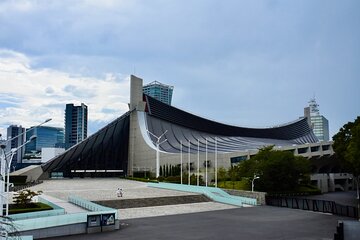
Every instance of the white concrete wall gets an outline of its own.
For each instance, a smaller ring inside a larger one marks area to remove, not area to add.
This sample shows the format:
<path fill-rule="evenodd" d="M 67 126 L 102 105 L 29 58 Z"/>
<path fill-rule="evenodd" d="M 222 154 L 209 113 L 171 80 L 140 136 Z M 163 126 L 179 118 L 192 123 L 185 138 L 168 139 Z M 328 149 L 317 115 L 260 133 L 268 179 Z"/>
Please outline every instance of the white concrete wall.
<path fill-rule="evenodd" d="M 57 156 L 66 151 L 65 150 L 64 148 L 42 148 L 41 153 L 41 163 L 44 163 Z"/>
<path fill-rule="evenodd" d="M 156 169 L 156 151 L 154 146 L 150 147 L 146 142 L 143 137 L 140 129 L 138 112 L 134 111 L 131 115 L 130 122 L 130 146 L 133 147 L 129 153 L 129 171 L 129 175 L 133 175 L 133 172 L 142 171 L 150 171 L 155 173 Z M 329 142 L 319 143 L 306 144 L 289 146 L 285 146 L 276 149 L 281 150 L 294 150 L 294 155 L 300 155 L 305 157 L 318 156 L 326 154 L 333 154 L 332 148 L 326 151 L 322 151 L 321 145 L 326 144 L 330 144 Z M 241 156 L 245 156 L 249 159 L 251 155 L 255 154 L 259 151 L 255 149 L 242 152 L 224 153 L 218 153 L 217 159 L 218 161 L 218 167 L 223 167 L 227 169 L 231 166 L 230 158 Z M 160 155 L 160 166 L 167 164 L 175 165 L 180 164 L 180 154 L 167 153 L 161 152 Z M 208 169 L 208 181 L 214 180 L 215 170 L 215 153 L 208 153 L 208 159 L 211 163 L 211 165 Z M 205 153 L 200 153 L 199 158 L 199 162 L 200 174 L 205 178 L 205 172 L 206 170 L 204 166 L 205 157 Z M 190 154 L 190 161 L 194 169 L 192 170 L 191 174 L 197 172 L 197 154 Z M 188 153 L 183 152 L 183 172 L 188 171 L 185 169 L 188 162 Z M 308 148 L 307 152 L 302 154 L 298 154 L 298 148 Z M 320 146 L 318 152 L 311 152 L 311 146 Z"/>

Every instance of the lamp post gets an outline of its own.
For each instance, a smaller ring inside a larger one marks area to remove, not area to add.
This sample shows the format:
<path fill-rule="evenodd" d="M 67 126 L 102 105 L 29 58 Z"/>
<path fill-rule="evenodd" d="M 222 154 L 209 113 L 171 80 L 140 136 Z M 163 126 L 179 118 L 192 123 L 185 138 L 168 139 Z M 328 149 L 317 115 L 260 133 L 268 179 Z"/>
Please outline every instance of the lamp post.
<path fill-rule="evenodd" d="M 254 175 L 254 176 L 252 180 L 252 192 L 254 192 L 254 182 L 255 180 L 261 178 L 255 174 Z"/>
<path fill-rule="evenodd" d="M 357 203 L 358 217 L 358 221 L 360 221 L 360 203 L 359 188 L 359 184 L 360 176 L 357 176 L 356 179 L 357 197 Z"/>
<path fill-rule="evenodd" d="M 47 119 L 43 122 L 31 128 L 30 128 L 16 136 L 11 138 L 12 139 L 8 139 L 7 138 L 6 143 L 11 141 L 17 138 L 18 138 L 26 133 L 31 130 L 41 126 L 42 125 L 52 120 L 50 117 L 49 119 Z"/>
<path fill-rule="evenodd" d="M 146 131 L 153 136 L 153 137 L 157 139 L 156 144 L 156 178 L 160 177 L 159 176 L 160 165 L 159 160 L 160 162 L 159 157 L 159 151 L 160 153 L 159 147 L 161 144 L 167 141 L 167 139 L 163 140 L 165 141 L 160 142 L 161 138 L 166 134 L 167 130 L 162 134 L 159 137 L 152 133 L 148 130 Z"/>
<path fill-rule="evenodd" d="M 0 205 L 1 207 L 0 216 L 3 216 L 3 209 L 5 197 L 7 199 L 6 202 L 6 215 L 8 215 L 9 187 L 10 183 L 9 182 L 9 175 L 11 163 L 13 157 L 16 152 L 29 142 L 33 140 L 35 136 L 30 137 L 30 139 L 22 145 L 17 148 L 11 149 L 9 153 L 5 153 L 6 144 L 11 141 L 22 136 L 31 130 L 32 129 L 29 129 L 25 131 L 16 136 L 6 140 L 0 147 L 0 196 Z M 51 118 L 50 118 L 32 128 L 33 129 L 34 129 L 52 120 Z M 5 195 L 5 192 L 5 180 L 7 184 L 7 191 Z M 7 175 L 7 179 L 5 179 L 6 174 Z"/>
<path fill-rule="evenodd" d="M 7 177 L 6 186 L 7 197 L 6 206 L 6 216 L 8 216 L 9 208 L 9 190 L 10 182 L 9 180 L 11 164 L 13 159 L 13 157 L 16 153 L 17 151 L 30 142 L 35 139 L 37 138 L 35 137 L 37 136 L 33 135 L 29 138 L 29 140 L 25 142 L 25 143 L 20 146 L 16 148 L 11 149 L 10 153 L 8 154 L 8 158 L 9 158 L 6 162 L 6 173 Z"/>

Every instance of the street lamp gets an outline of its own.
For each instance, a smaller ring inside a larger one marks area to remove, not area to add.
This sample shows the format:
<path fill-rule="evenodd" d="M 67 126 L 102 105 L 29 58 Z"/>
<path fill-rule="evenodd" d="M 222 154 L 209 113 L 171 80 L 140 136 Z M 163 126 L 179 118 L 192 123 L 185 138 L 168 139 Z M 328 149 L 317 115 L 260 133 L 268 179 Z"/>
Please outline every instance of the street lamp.
<path fill-rule="evenodd" d="M 7 157 L 5 153 L 5 157 L 9 159 L 9 160 L 6 161 L 6 171 L 7 179 L 6 183 L 7 187 L 6 192 L 7 192 L 6 211 L 6 216 L 8 216 L 9 208 L 9 192 L 10 180 L 9 182 L 10 171 L 11 165 L 13 158 L 17 151 L 27 144 L 33 140 L 35 140 L 37 136 L 36 135 L 32 135 L 29 139 L 28 141 L 16 148 L 11 149 Z"/>
<path fill-rule="evenodd" d="M 167 141 L 167 139 L 163 140 L 165 141 L 160 142 L 161 138 L 166 134 L 167 130 L 162 134 L 159 137 L 152 133 L 148 130 L 146 131 L 153 136 L 153 137 L 157 139 L 156 144 L 156 178 L 158 178 L 160 174 L 158 173 L 160 172 L 159 153 L 160 152 L 159 147 L 160 145 Z"/>
<path fill-rule="evenodd" d="M 254 192 L 254 182 L 255 180 L 261 178 L 255 174 L 254 175 L 254 176 L 252 180 L 252 192 Z"/>
<path fill-rule="evenodd" d="M 38 127 L 52 120 L 50 117 L 49 119 L 47 119 L 43 122 L 31 128 L 30 128 L 16 136 L 11 138 L 12 139 L 8 139 L 7 138 L 6 143 L 11 141 L 23 135 L 29 131 Z"/>
<path fill-rule="evenodd" d="M 52 120 L 50 117 L 49 119 L 47 119 L 43 122 L 37 125 L 36 126 L 25 131 L 16 136 L 10 138 L 3 142 L 0 147 L 0 196 L 0 205 L 1 207 L 0 216 L 3 216 L 3 212 L 4 200 L 6 197 L 6 215 L 8 215 L 8 211 L 9 191 L 9 176 L 10 168 L 13 157 L 18 150 L 31 141 L 35 139 L 36 136 L 31 136 L 28 141 L 25 142 L 25 143 L 18 147 L 10 150 L 10 152 L 6 153 L 5 154 L 5 150 L 7 143 L 20 137 L 21 137 L 32 129 L 34 129 Z M 7 191 L 5 195 L 5 192 L 5 180 L 7 184 Z M 5 179 L 6 174 L 7 175 L 7 179 Z"/>
<path fill-rule="evenodd" d="M 359 179 L 360 181 L 359 177 L 360 178 L 358 175 L 356 178 L 356 183 L 357 187 L 356 185 L 357 191 L 357 201 L 358 215 L 358 219 L 360 222 L 360 203 L 359 188 Z"/>

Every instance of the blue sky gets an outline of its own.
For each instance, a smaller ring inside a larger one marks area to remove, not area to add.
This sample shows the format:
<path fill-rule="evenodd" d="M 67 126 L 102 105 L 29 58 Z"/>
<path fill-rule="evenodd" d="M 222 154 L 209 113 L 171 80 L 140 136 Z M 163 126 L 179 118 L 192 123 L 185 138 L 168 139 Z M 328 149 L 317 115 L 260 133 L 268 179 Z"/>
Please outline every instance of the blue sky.
<path fill-rule="evenodd" d="M 63 126 L 65 104 L 69 102 L 79 103 L 83 102 L 89 106 L 89 125 L 91 133 L 126 111 L 129 94 L 129 75 L 134 73 L 148 83 L 155 80 L 174 86 L 173 104 L 177 107 L 220 122 L 244 126 L 259 127 L 273 126 L 294 120 L 303 115 L 303 109 L 314 95 L 320 107 L 320 113 L 329 119 L 331 135 L 335 134 L 342 125 L 349 121 L 353 121 L 360 112 L 360 1 L 303 0 L 299 1 L 231 1 L 200 0 L 194 1 L 172 0 L 130 1 L 116 0 L 8 1 L 0 1 L 0 132 L 4 133 L 8 124 L 21 124 L 26 127 L 36 124 L 49 117 L 54 119 L 50 125 Z"/>

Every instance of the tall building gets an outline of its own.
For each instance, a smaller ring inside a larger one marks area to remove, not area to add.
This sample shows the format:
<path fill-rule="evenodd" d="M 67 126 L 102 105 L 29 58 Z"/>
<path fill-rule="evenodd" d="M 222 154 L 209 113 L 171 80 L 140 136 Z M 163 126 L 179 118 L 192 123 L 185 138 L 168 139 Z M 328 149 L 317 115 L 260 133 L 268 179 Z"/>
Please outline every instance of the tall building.
<path fill-rule="evenodd" d="M 25 128 L 24 128 L 20 125 L 21 126 L 14 125 L 10 125 L 7 129 L 7 139 L 10 139 L 15 137 L 25 132 Z M 10 151 L 12 148 L 16 148 L 24 144 L 24 141 L 25 135 L 22 135 L 20 136 L 9 142 L 8 141 L 7 147 L 7 151 Z M 15 154 L 13 158 L 12 165 L 14 165 L 17 163 L 21 163 L 24 152 L 24 148 L 20 149 L 15 153 Z"/>
<path fill-rule="evenodd" d="M 166 85 L 156 81 L 155 81 L 143 86 L 143 93 L 156 99 L 160 101 L 169 105 L 171 105 L 173 91 L 174 87 L 172 86 Z"/>
<path fill-rule="evenodd" d="M 65 117 L 65 147 L 66 149 L 82 141 L 87 138 L 87 131 L 88 113 L 88 109 L 86 105 L 82 103 L 81 106 L 74 106 L 74 104 L 66 104 Z"/>
<path fill-rule="evenodd" d="M 304 116 L 307 117 L 308 122 L 312 129 L 316 137 L 321 141 L 328 141 L 329 139 L 329 124 L 327 119 L 322 115 L 320 115 L 319 108 L 318 109 L 319 105 L 316 102 L 315 98 L 312 98 L 309 102 L 309 107 L 304 108 Z"/>
<path fill-rule="evenodd" d="M 26 140 L 29 140 L 31 136 L 35 135 L 37 139 L 35 139 L 27 144 L 26 143 L 25 149 L 25 153 L 24 158 L 26 159 L 41 158 L 41 154 L 42 148 L 53 148 L 62 144 L 63 146 L 64 142 L 64 129 L 62 128 L 44 126 L 41 126 L 37 127 L 31 127 L 28 131 L 26 135 Z"/>

